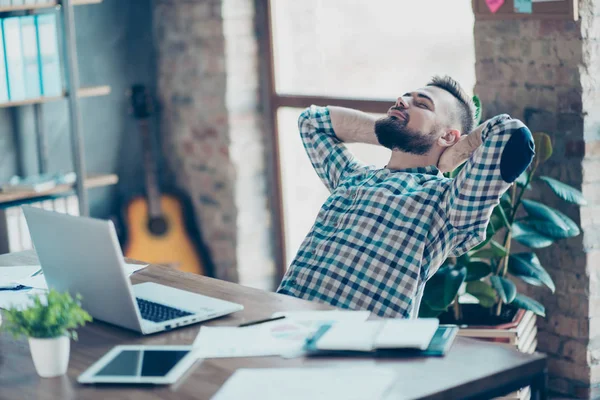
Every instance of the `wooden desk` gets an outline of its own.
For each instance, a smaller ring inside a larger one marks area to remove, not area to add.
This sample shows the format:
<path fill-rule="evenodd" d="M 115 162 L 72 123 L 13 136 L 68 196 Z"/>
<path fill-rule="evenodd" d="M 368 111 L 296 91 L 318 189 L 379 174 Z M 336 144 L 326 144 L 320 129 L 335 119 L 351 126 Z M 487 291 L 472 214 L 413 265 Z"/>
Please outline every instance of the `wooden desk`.
<path fill-rule="evenodd" d="M 397 381 L 385 399 L 486 399 L 511 392 L 523 386 L 532 385 L 532 390 L 545 396 L 546 357 L 540 354 L 527 355 L 496 345 L 459 337 L 448 355 L 442 358 L 390 359 L 380 360 L 340 358 L 316 359 L 284 359 L 273 357 L 226 359 L 211 359 L 196 363 L 185 377 L 171 387 L 146 387 L 92 386 L 78 385 L 76 377 L 114 346 L 120 344 L 191 345 L 199 330 L 200 324 L 143 337 L 139 334 L 96 321 L 79 330 L 79 341 L 72 344 L 69 368 L 66 376 L 50 379 L 38 378 L 34 368 L 26 339 L 15 340 L 5 333 L 0 333 L 0 399 L 209 399 L 238 367 L 251 367 L 348 366 L 369 363 L 386 365 L 398 371 Z M 326 306 L 230 283 L 170 270 L 157 266 L 150 266 L 131 277 L 134 283 L 152 281 L 243 304 L 246 310 L 206 323 L 212 325 L 235 325 L 245 321 L 266 317 L 277 311 L 290 310 L 323 310 L 332 308 Z M 30 252 L 0 255 L 0 266 L 37 264 L 36 256 Z M 248 398 L 255 399 L 260 394 L 249 394 Z"/>

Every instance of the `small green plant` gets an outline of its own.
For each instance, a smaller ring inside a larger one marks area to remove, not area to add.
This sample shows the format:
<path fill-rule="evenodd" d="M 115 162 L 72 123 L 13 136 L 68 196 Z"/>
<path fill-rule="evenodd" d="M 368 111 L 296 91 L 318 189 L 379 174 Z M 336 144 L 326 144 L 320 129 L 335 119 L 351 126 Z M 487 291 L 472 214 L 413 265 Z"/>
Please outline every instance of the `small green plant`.
<path fill-rule="evenodd" d="M 81 298 L 78 294 L 74 300 L 69 293 L 61 293 L 51 289 L 44 300 L 37 296 L 31 296 L 34 305 L 23 309 L 12 307 L 4 313 L 5 321 L 1 328 L 16 337 L 23 335 L 34 338 L 55 338 L 65 335 L 77 341 L 77 333 L 74 329 L 80 326 L 84 326 L 86 322 L 92 321 L 91 316 L 81 308 L 80 303 Z"/>
<path fill-rule="evenodd" d="M 537 301 L 518 292 L 513 280 L 518 279 L 533 286 L 545 286 L 553 293 L 555 289 L 555 285 L 551 277 L 541 264 L 534 250 L 545 248 L 562 239 L 574 237 L 580 234 L 580 229 L 577 224 L 563 213 L 538 201 L 525 198 L 528 192 L 534 193 L 532 185 L 546 186 L 559 198 L 568 203 L 585 205 L 586 201 L 581 192 L 570 186 L 550 177 L 537 175 L 538 167 L 547 161 L 551 156 L 553 151 L 551 139 L 546 133 L 533 133 L 536 152 L 534 159 L 530 165 L 503 196 L 499 204 L 494 209 L 487 227 L 486 240 L 459 258 L 448 258 L 426 285 L 419 313 L 420 317 L 435 317 L 447 311 L 452 306 L 454 320 L 458 321 L 462 320 L 462 308 L 458 301 L 459 294 L 462 290 L 478 299 L 479 306 L 490 309 L 489 315 L 500 316 L 503 304 L 510 304 L 513 308 L 530 310 L 541 316 L 545 316 L 545 307 Z M 529 250 L 522 252 L 514 252 L 515 241 Z M 478 109 L 476 116 L 481 119 L 481 104 L 475 96 L 474 101 Z M 456 177 L 462 166 L 446 175 L 451 178 Z"/>

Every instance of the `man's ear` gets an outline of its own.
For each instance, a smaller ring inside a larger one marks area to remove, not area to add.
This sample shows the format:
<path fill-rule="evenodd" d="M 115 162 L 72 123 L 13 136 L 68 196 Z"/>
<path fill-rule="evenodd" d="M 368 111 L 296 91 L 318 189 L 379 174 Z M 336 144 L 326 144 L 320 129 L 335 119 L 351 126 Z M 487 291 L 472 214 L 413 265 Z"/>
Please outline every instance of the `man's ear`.
<path fill-rule="evenodd" d="M 448 129 L 438 140 L 438 144 L 442 147 L 450 147 L 457 143 L 460 139 L 461 135 L 460 131 L 456 129 Z"/>

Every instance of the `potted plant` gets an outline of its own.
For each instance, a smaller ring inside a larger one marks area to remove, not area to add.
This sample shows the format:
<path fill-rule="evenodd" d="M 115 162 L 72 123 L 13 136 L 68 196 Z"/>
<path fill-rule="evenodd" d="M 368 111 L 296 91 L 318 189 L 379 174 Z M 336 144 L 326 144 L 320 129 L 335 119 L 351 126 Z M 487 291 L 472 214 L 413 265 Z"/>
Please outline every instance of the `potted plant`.
<path fill-rule="evenodd" d="M 80 307 L 80 295 L 74 299 L 67 293 L 60 293 L 53 289 L 44 296 L 32 296 L 32 305 L 25 308 L 12 307 L 5 311 L 3 329 L 17 337 L 21 335 L 28 337 L 32 357 L 37 373 L 42 377 L 46 378 L 58 376 L 65 374 L 67 369 L 70 351 L 70 339 L 77 340 L 77 334 L 74 329 L 92 320 L 91 316 Z"/>
<path fill-rule="evenodd" d="M 551 277 L 540 263 L 535 251 L 551 246 L 557 241 L 579 235 L 580 230 L 576 223 L 561 212 L 541 202 L 526 198 L 528 193 L 534 193 L 531 185 L 545 185 L 559 198 L 569 203 L 585 206 L 586 202 L 581 192 L 555 179 L 538 174 L 538 168 L 552 156 L 552 145 L 550 137 L 544 133 L 533 133 L 536 153 L 531 164 L 504 195 L 492 215 L 487 227 L 486 240 L 460 257 L 447 259 L 426 285 L 419 313 L 419 317 L 438 317 L 442 323 L 458 324 L 461 328 L 461 335 L 508 343 L 523 351 L 535 351 L 536 339 L 535 316 L 545 316 L 545 308 L 541 303 L 517 291 L 515 279 L 534 286 L 544 286 L 554 293 L 555 286 Z M 481 108 L 478 99 L 474 97 L 480 116 Z M 452 178 L 459 172 L 460 168 L 447 175 Z M 524 251 L 516 251 L 516 241 Z"/>

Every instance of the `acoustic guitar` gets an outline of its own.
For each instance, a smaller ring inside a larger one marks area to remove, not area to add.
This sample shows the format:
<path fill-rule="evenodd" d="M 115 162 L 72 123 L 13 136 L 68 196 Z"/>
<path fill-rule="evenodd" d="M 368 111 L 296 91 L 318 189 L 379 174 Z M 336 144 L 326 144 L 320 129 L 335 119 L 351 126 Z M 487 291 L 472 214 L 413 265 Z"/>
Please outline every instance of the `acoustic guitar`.
<path fill-rule="evenodd" d="M 194 217 L 193 207 L 189 199 L 176 189 L 161 190 L 154 167 L 151 137 L 149 131 L 149 121 L 153 108 L 148 92 L 144 85 L 132 85 L 130 97 L 133 115 L 137 121 L 141 135 L 145 181 L 145 196 L 137 195 L 128 201 L 122 216 L 124 232 L 124 255 L 128 257 L 158 264 L 165 264 L 178 270 L 208 276 L 213 276 L 211 257 L 202 239 L 200 230 Z"/>

